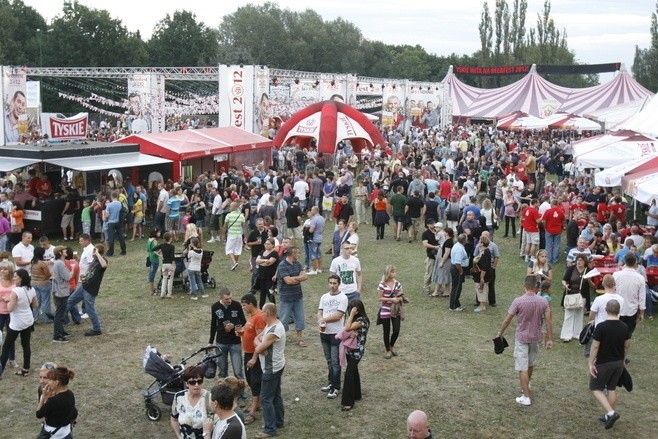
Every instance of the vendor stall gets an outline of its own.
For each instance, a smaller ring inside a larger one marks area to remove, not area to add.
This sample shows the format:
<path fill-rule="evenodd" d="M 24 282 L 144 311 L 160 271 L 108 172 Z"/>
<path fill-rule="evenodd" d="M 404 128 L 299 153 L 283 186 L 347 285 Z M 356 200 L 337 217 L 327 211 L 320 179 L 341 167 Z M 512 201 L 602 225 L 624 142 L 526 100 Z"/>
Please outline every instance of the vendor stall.
<path fill-rule="evenodd" d="M 45 187 L 45 191 L 34 192 L 35 188 L 30 188 L 30 183 L 26 184 L 26 189 L 33 192 L 37 199 L 25 205 L 25 228 L 34 232 L 57 235 L 61 233 L 60 224 L 62 211 L 65 203 L 63 196 L 66 187 L 73 186 L 82 197 L 90 196 L 99 191 L 109 182 L 115 187 L 117 181 L 110 172 L 118 172 L 131 177 L 134 182 L 146 180 L 151 172 L 161 172 L 170 177 L 170 160 L 139 153 L 139 145 L 133 144 L 118 145 L 98 142 L 91 143 L 65 143 L 49 146 L 29 146 L 21 145 L 0 147 L 0 171 L 5 172 L 30 167 L 30 171 L 22 173 L 25 180 L 29 178 L 34 182 L 41 180 L 45 183 L 38 188 Z M 75 214 L 76 231 L 81 230 L 79 212 Z"/>
<path fill-rule="evenodd" d="M 231 166 L 240 167 L 244 164 L 250 166 L 254 163 L 263 163 L 266 167 L 271 164 L 271 154 L 272 141 L 264 137 L 233 127 L 220 127 L 200 130 L 186 130 L 170 132 L 149 134 L 135 134 L 119 140 L 117 144 L 127 143 L 138 144 L 141 153 L 164 158 L 173 162 L 171 169 L 173 180 L 177 180 L 181 176 L 194 177 L 205 171 L 216 171 L 221 167 L 227 168 Z"/>

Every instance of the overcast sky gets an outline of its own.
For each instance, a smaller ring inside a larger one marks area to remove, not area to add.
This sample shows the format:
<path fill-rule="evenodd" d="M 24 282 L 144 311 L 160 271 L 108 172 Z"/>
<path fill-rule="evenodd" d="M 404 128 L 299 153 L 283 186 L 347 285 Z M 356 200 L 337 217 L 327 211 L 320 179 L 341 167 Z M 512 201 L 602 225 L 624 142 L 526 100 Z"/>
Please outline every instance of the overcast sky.
<path fill-rule="evenodd" d="M 360 28 L 365 38 L 391 44 L 420 44 L 429 52 L 439 55 L 460 54 L 471 54 L 480 47 L 478 28 L 483 0 L 417 0 L 412 2 L 399 0 L 316 0 L 312 1 L 278 0 L 279 7 L 299 11 L 307 9 L 309 5 L 327 21 L 341 17 Z M 574 51 L 579 62 L 589 64 L 623 61 L 630 72 L 636 44 L 643 49 L 650 44 L 649 26 L 651 13 L 655 11 L 655 0 L 552 0 L 552 15 L 558 27 L 566 29 L 570 49 Z M 113 17 L 119 18 L 130 31 L 139 30 L 143 38 L 148 39 L 157 21 L 179 9 L 190 10 L 208 26 L 217 27 L 223 15 L 233 13 L 246 2 L 235 0 L 210 1 L 206 0 L 160 0 L 156 1 L 134 0 L 78 0 L 88 7 L 108 9 Z M 63 0 L 24 0 L 25 3 L 35 8 L 48 20 L 61 13 Z M 543 0 L 528 0 L 527 25 L 534 26 L 543 7 Z M 490 9 L 496 1 L 489 0 Z M 261 1 L 250 1 L 255 4 L 266 3 Z M 514 0 L 507 0 L 510 7 Z"/>

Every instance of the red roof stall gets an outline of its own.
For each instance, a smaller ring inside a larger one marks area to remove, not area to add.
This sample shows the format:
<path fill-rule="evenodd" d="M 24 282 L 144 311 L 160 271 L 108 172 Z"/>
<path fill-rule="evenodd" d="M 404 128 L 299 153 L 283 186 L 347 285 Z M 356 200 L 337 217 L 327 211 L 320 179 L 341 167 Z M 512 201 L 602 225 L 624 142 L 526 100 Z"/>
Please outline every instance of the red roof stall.
<path fill-rule="evenodd" d="M 198 130 L 187 130 L 150 134 L 135 134 L 118 140 L 119 143 L 140 144 L 140 152 L 168 159 L 173 161 L 172 178 L 175 182 L 181 175 L 190 176 L 195 176 L 204 171 L 211 170 L 216 171 L 218 166 L 215 162 L 220 163 L 222 167 L 233 166 L 250 165 L 263 162 L 268 167 L 271 163 L 272 141 L 264 137 L 233 127 L 221 127 Z"/>

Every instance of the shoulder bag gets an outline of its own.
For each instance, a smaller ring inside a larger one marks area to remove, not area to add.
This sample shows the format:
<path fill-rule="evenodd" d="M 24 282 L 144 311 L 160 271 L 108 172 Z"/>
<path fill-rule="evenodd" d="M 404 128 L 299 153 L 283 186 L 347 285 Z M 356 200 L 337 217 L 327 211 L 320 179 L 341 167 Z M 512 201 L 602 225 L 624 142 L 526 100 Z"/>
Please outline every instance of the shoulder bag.
<path fill-rule="evenodd" d="M 584 271 L 581 277 L 579 291 L 576 293 L 569 294 L 568 289 L 565 291 L 564 302 L 564 308 L 567 310 L 573 310 L 583 308 L 585 305 L 585 299 L 580 293 L 582 286 L 584 278 Z"/>

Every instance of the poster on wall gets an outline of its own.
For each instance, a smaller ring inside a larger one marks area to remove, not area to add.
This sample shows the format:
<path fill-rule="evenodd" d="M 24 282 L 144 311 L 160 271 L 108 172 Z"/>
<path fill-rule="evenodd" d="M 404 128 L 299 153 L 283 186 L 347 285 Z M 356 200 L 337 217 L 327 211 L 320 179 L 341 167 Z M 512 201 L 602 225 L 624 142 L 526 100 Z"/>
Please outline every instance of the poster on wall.
<path fill-rule="evenodd" d="M 219 65 L 219 126 L 230 126 L 249 131 L 253 131 L 254 109 L 254 66 L 243 66 L 235 65 L 231 66 Z"/>
<path fill-rule="evenodd" d="M 335 100 L 343 103 L 347 103 L 346 94 L 346 82 L 340 79 L 324 77 L 320 81 L 319 87 L 320 89 L 320 98 L 322 101 L 329 100 Z"/>
<path fill-rule="evenodd" d="M 382 128 L 403 129 L 403 124 L 405 120 L 405 108 L 402 107 L 402 103 L 404 98 L 403 92 L 404 92 L 402 85 L 391 83 L 383 84 L 382 93 L 382 113 L 381 124 Z"/>
<path fill-rule="evenodd" d="M 2 67 L 2 89 L 3 111 L 3 134 L 4 144 L 15 144 L 24 140 L 30 135 L 31 130 L 27 113 L 26 80 L 26 73 L 22 70 L 9 67 Z"/>
<path fill-rule="evenodd" d="M 412 127 L 416 127 L 424 129 L 436 127 L 441 125 L 441 112 L 443 101 L 443 93 L 441 89 L 436 86 L 412 84 L 406 84 L 405 111 L 405 128 Z"/>
<path fill-rule="evenodd" d="M 139 134 L 164 132 L 165 128 L 165 120 L 162 111 L 164 100 L 164 78 L 159 75 L 153 74 L 136 74 L 128 77 L 128 108 L 126 116 L 126 123 L 128 128 L 132 133 Z"/>
<path fill-rule="evenodd" d="M 27 109 L 28 121 L 35 131 L 42 133 L 40 116 L 41 110 L 40 81 L 26 81 L 26 91 Z"/>
<path fill-rule="evenodd" d="M 273 118 L 272 109 L 269 92 L 270 81 L 269 72 L 269 68 L 265 66 L 256 66 L 254 76 L 254 92 L 253 133 L 259 134 L 264 137 L 269 137 L 269 132 L 270 128 L 274 128 L 276 124 Z"/>

